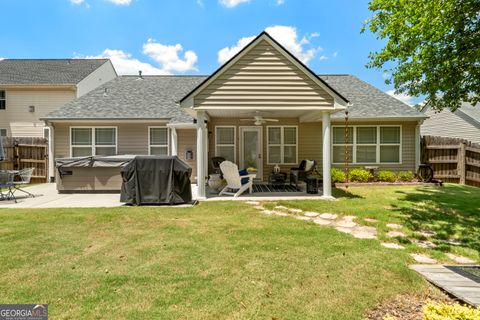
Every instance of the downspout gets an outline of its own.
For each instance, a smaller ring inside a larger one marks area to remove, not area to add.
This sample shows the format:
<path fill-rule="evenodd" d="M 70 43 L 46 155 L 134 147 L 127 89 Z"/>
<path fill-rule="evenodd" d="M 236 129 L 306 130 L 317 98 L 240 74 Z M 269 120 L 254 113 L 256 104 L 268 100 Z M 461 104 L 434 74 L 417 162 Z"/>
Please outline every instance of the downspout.
<path fill-rule="evenodd" d="M 48 147 L 48 162 L 49 182 L 54 182 L 55 180 L 55 167 L 54 162 L 55 158 L 54 141 L 54 127 L 52 123 L 47 122 L 47 127 L 49 128 Z"/>

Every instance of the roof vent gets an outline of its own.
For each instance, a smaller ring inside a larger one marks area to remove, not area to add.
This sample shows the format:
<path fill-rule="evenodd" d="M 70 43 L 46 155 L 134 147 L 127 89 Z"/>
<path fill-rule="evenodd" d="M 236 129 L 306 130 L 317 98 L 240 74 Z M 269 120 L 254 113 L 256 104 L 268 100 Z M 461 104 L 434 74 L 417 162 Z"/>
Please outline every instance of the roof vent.
<path fill-rule="evenodd" d="M 140 70 L 138 71 L 139 77 L 141 80 L 142 78 L 142 71 Z"/>
<path fill-rule="evenodd" d="M 104 90 L 103 96 L 105 97 L 108 96 L 107 89 L 106 87 Z"/>

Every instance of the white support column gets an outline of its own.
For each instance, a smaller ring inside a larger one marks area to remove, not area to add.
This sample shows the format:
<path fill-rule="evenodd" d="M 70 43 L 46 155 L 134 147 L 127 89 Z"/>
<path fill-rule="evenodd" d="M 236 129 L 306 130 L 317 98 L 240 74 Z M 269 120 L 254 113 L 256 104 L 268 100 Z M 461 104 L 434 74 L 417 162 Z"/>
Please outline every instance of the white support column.
<path fill-rule="evenodd" d="M 331 185 L 331 116 L 329 112 L 325 111 L 322 113 L 323 149 L 323 162 L 322 166 L 323 170 L 323 193 L 322 198 L 330 200 L 333 199 Z"/>
<path fill-rule="evenodd" d="M 171 154 L 172 156 L 176 156 L 178 155 L 177 134 L 175 126 L 170 129 L 171 135 Z"/>
<path fill-rule="evenodd" d="M 206 163 L 205 158 L 206 160 L 206 146 L 205 139 L 206 141 L 205 118 L 205 111 L 197 111 L 196 118 L 197 122 L 196 127 L 197 125 L 197 176 L 198 198 L 206 198 L 206 188 L 205 184 L 206 180 L 206 176 L 205 172 Z"/>

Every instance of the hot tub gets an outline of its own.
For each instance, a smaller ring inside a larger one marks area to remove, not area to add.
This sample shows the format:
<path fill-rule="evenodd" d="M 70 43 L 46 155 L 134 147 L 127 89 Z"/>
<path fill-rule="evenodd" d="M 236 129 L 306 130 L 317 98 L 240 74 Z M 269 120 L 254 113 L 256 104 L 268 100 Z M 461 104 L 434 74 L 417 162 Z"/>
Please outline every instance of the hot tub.
<path fill-rule="evenodd" d="M 119 193 L 122 185 L 121 169 L 133 159 L 136 155 L 118 155 L 114 156 L 100 156 L 61 158 L 55 160 L 56 172 L 56 185 L 58 193 Z"/>

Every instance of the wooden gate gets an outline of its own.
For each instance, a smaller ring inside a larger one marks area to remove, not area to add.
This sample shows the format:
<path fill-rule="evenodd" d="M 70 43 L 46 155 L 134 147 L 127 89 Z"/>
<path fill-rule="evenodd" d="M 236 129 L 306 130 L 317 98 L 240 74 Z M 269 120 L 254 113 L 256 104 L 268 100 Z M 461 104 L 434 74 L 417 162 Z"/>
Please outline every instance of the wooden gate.
<path fill-rule="evenodd" d="M 480 186 L 480 145 L 461 139 L 432 136 L 423 136 L 421 144 L 422 148 L 422 163 L 428 164 L 433 168 L 434 174 L 434 178 L 449 182 L 472 185 L 476 186 Z"/>
<path fill-rule="evenodd" d="M 24 168 L 33 168 L 35 169 L 32 176 L 32 183 L 39 183 L 48 182 L 48 142 L 45 138 L 27 137 L 18 138 L 6 137 L 0 137 L 3 141 L 4 151 L 6 156 L 4 161 L 0 162 L 0 170 L 20 170 Z"/>

